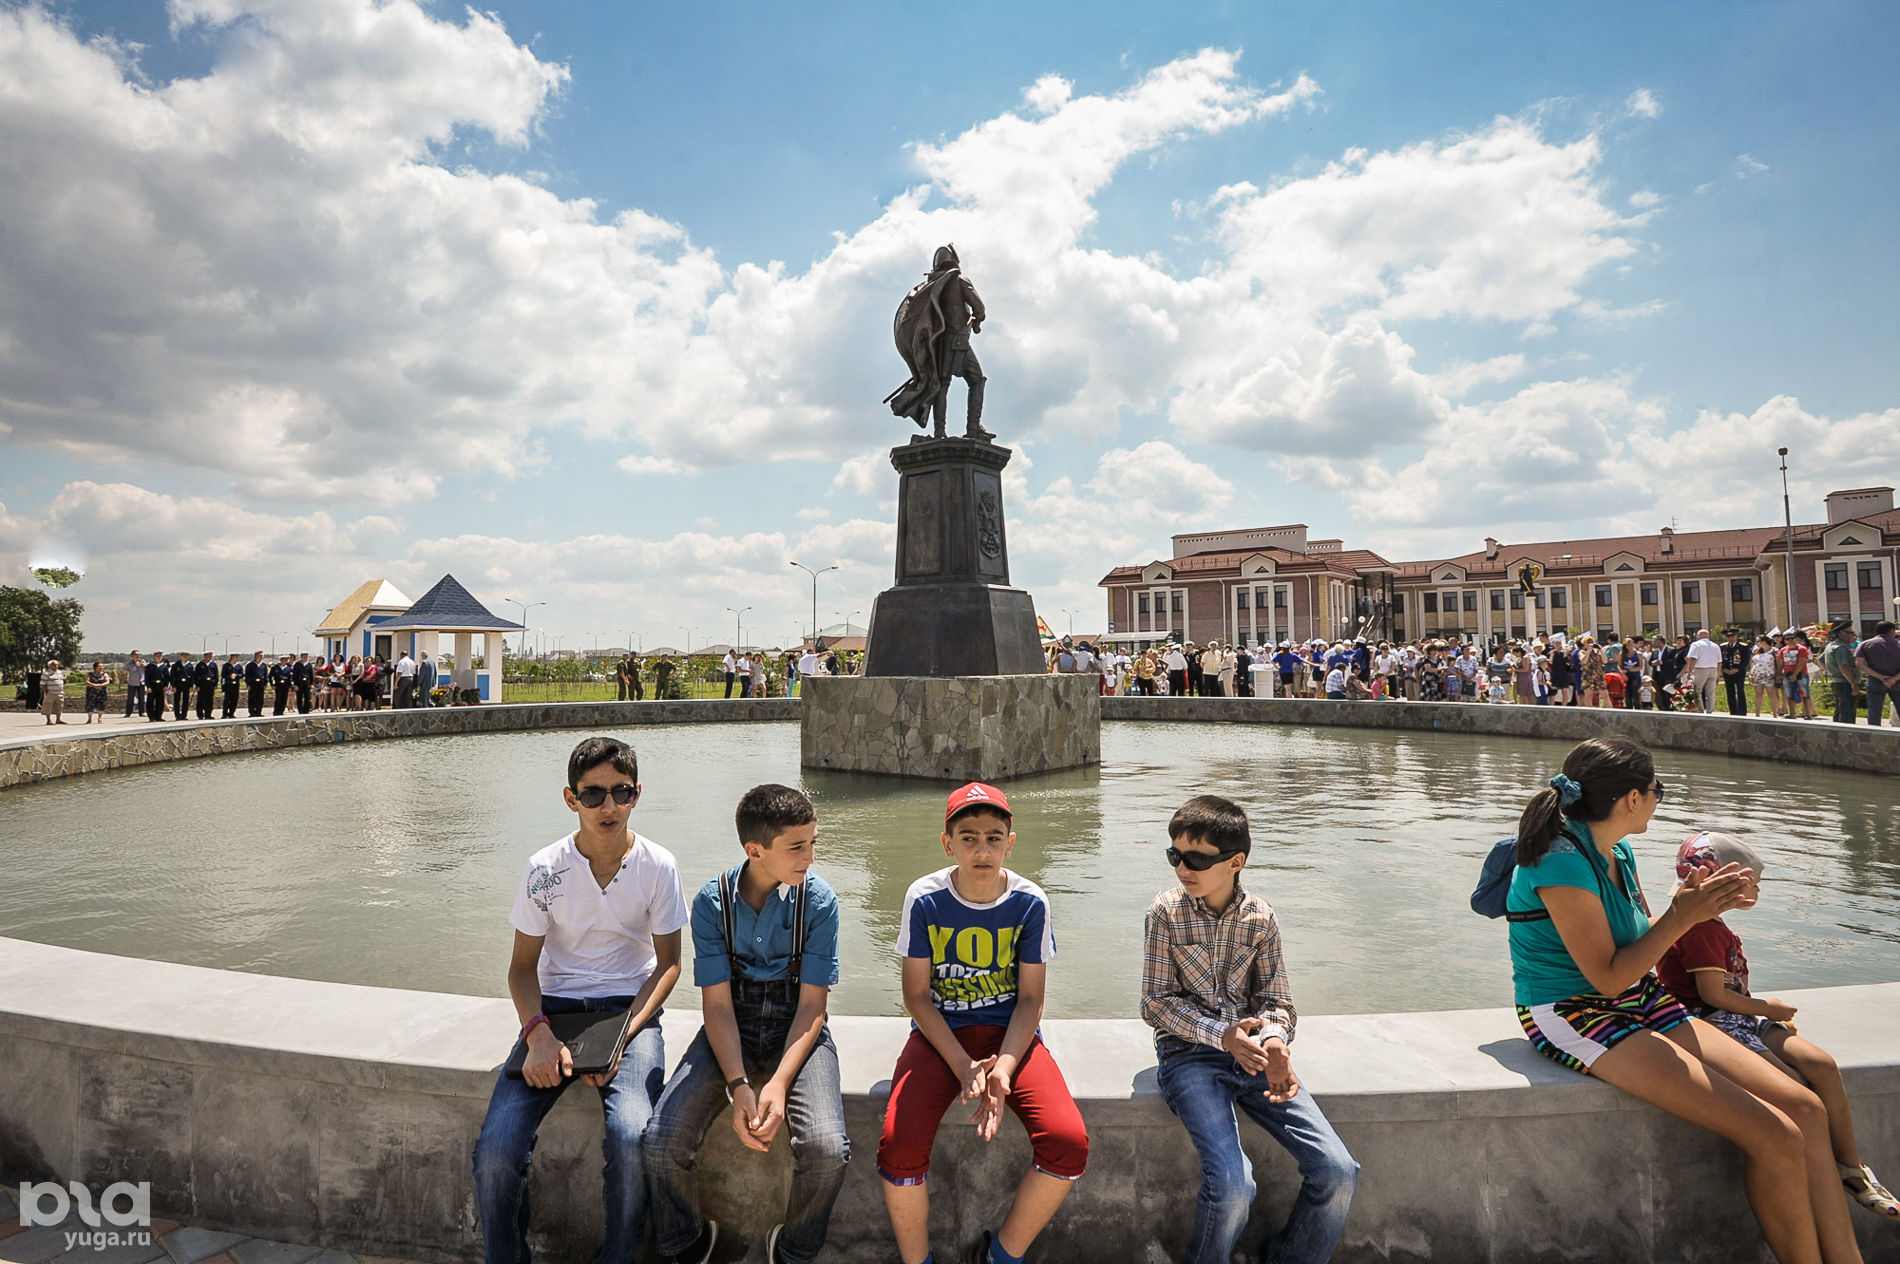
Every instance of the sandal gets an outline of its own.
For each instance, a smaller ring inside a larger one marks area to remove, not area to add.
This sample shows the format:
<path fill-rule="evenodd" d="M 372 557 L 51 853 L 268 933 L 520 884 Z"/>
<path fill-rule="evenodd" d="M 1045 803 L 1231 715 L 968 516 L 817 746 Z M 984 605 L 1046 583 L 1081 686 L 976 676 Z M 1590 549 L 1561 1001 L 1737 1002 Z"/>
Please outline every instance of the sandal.
<path fill-rule="evenodd" d="M 1891 1219 L 1900 1220 L 1900 1203 L 1881 1183 L 1868 1166 L 1863 1165 L 1858 1168 L 1836 1164 L 1844 1186 L 1857 1203 L 1875 1213 Z"/>

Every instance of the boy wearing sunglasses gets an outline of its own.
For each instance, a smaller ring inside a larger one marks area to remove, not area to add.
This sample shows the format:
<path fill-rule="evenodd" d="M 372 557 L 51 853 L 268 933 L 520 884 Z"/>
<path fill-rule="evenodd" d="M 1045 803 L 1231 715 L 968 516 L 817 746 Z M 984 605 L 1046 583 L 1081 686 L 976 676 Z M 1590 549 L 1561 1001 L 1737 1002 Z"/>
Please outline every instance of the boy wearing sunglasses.
<path fill-rule="evenodd" d="M 1186 1126 L 1204 1172 L 1185 1264 L 1226 1264 L 1250 1215 L 1256 1187 L 1239 1136 L 1238 1114 L 1250 1116 L 1296 1159 L 1302 1178 L 1301 1190 L 1286 1225 L 1269 1239 L 1262 1255 L 1278 1264 L 1319 1264 L 1330 1259 L 1342 1233 L 1360 1169 L 1292 1069 L 1289 1048 L 1297 1021 L 1273 909 L 1261 896 L 1243 890 L 1239 878 L 1251 849 L 1245 811 L 1225 798 L 1208 795 L 1189 799 L 1170 819 L 1166 855 L 1180 886 L 1160 893 L 1146 914 L 1141 1016 L 1156 1032 L 1159 1086 L 1169 1107 Z"/>
<path fill-rule="evenodd" d="M 811 1264 L 822 1251 L 850 1156 L 837 1051 L 826 1023 L 828 992 L 839 980 L 839 908 L 834 890 L 812 870 L 817 831 L 814 805 L 796 788 L 765 783 L 746 792 L 735 811 L 735 825 L 746 859 L 700 889 L 693 903 L 694 979 L 701 992 L 703 1026 L 673 1072 L 648 1127 L 645 1150 L 654 1207 L 654 1240 L 663 1259 L 681 1264 L 706 1264 L 719 1240 L 718 1225 L 697 1214 L 697 1155 L 711 1126 L 724 1114 L 742 1146 L 766 1153 L 781 1130 L 788 1132 L 793 1174 L 783 1222 L 771 1229 L 764 1248 L 767 1264 Z"/>
<path fill-rule="evenodd" d="M 599 1259 L 632 1260 L 640 1251 L 645 1229 L 646 1186 L 641 1154 L 641 1137 L 659 1096 L 666 1062 L 658 1016 L 680 973 L 680 942 L 687 911 L 673 854 L 631 829 L 628 819 L 640 793 L 636 753 L 615 738 L 590 737 L 571 752 L 563 800 L 577 818 L 577 829 L 529 857 L 511 913 L 515 941 L 507 978 L 527 1052 L 519 1080 L 500 1074 L 472 1158 L 486 1264 L 528 1264 L 527 1175 L 538 1126 L 574 1078 L 573 1056 L 548 1025 L 548 1014 L 633 1009 L 628 1039 L 606 1072 L 579 1077 L 600 1093 L 605 1119 L 605 1235 Z"/>

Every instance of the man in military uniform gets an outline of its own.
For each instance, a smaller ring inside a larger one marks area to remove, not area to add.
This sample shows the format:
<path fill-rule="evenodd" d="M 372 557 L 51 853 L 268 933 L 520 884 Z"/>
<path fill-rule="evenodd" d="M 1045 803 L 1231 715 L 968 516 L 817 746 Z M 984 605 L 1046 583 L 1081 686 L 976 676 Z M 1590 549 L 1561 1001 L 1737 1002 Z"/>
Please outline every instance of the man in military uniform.
<path fill-rule="evenodd" d="M 239 654 L 231 653 L 221 669 L 222 699 L 222 719 L 235 718 L 240 684 L 244 676 L 244 669 L 239 660 Z"/>
<path fill-rule="evenodd" d="M 293 680 L 292 667 L 290 655 L 284 653 L 270 671 L 270 679 L 273 689 L 273 716 L 281 716 L 285 714 Z"/>
<path fill-rule="evenodd" d="M 644 700 L 644 688 L 641 673 L 641 663 L 637 654 L 629 653 L 625 662 L 629 690 L 632 700 Z M 1900 694 L 1896 694 L 1896 713 L 1900 715 Z"/>
<path fill-rule="evenodd" d="M 269 678 L 269 666 L 264 660 L 264 651 L 254 651 L 253 660 L 244 666 L 244 678 L 247 688 L 247 711 L 250 718 L 258 718 L 263 715 L 265 702 L 265 688 Z"/>
<path fill-rule="evenodd" d="M 944 245 L 935 252 L 930 273 L 901 302 L 893 326 L 898 349 L 913 377 L 886 401 L 921 427 L 928 412 L 936 439 L 946 438 L 946 417 L 950 379 L 961 377 L 968 386 L 965 438 L 988 440 L 995 436 L 981 425 L 986 379 L 970 344 L 970 335 L 979 332 L 987 312 L 972 283 L 962 273 L 954 245 Z"/>
<path fill-rule="evenodd" d="M 309 653 L 303 652 L 292 668 L 292 682 L 295 689 L 296 707 L 299 714 L 308 714 L 312 707 L 312 693 L 315 677 L 314 665 L 309 662 Z"/>
<path fill-rule="evenodd" d="M 154 651 L 151 661 L 146 670 L 147 690 L 145 700 L 145 711 L 148 721 L 155 722 L 161 721 L 164 716 L 166 691 L 170 669 L 162 651 Z"/>
<path fill-rule="evenodd" d="M 672 696 L 671 681 L 676 669 L 669 657 L 663 655 L 658 661 L 654 669 L 656 681 L 656 698 L 664 700 Z"/>
<path fill-rule="evenodd" d="M 210 720 L 213 716 L 214 694 L 219 678 L 219 670 L 212 654 L 208 650 L 203 653 L 201 661 L 193 666 L 193 682 L 196 688 L 195 716 L 201 720 Z"/>
<path fill-rule="evenodd" d="M 188 651 L 182 651 L 174 657 L 167 675 L 168 683 L 172 686 L 174 719 L 180 721 L 187 719 L 190 708 L 190 701 L 194 679 L 194 671 L 192 661 Z"/>

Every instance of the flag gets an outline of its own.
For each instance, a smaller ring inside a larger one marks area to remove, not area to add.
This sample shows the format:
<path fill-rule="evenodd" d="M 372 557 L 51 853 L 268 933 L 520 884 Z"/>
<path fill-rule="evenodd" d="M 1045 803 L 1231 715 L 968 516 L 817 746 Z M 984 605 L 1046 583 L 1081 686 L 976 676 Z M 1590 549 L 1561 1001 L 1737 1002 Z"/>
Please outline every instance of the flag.
<path fill-rule="evenodd" d="M 1039 615 L 1037 618 L 1037 627 L 1040 638 L 1045 641 L 1052 641 L 1056 638 L 1045 622 Z"/>

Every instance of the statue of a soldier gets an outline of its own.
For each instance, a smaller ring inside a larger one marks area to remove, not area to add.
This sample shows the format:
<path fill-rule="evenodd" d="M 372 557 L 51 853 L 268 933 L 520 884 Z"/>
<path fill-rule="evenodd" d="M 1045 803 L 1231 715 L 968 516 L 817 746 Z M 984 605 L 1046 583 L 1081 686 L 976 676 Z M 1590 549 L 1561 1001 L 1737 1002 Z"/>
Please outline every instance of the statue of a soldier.
<path fill-rule="evenodd" d="M 944 438 L 950 380 L 961 377 L 969 387 L 965 438 L 987 441 L 995 436 L 980 425 L 986 379 L 971 347 L 970 335 L 979 331 L 987 313 L 973 285 L 962 273 L 954 245 L 945 245 L 936 250 L 929 275 L 908 293 L 897 310 L 893 327 L 897 349 L 911 371 L 911 379 L 885 400 L 897 415 L 908 417 L 921 428 L 929 417 L 936 438 Z"/>

